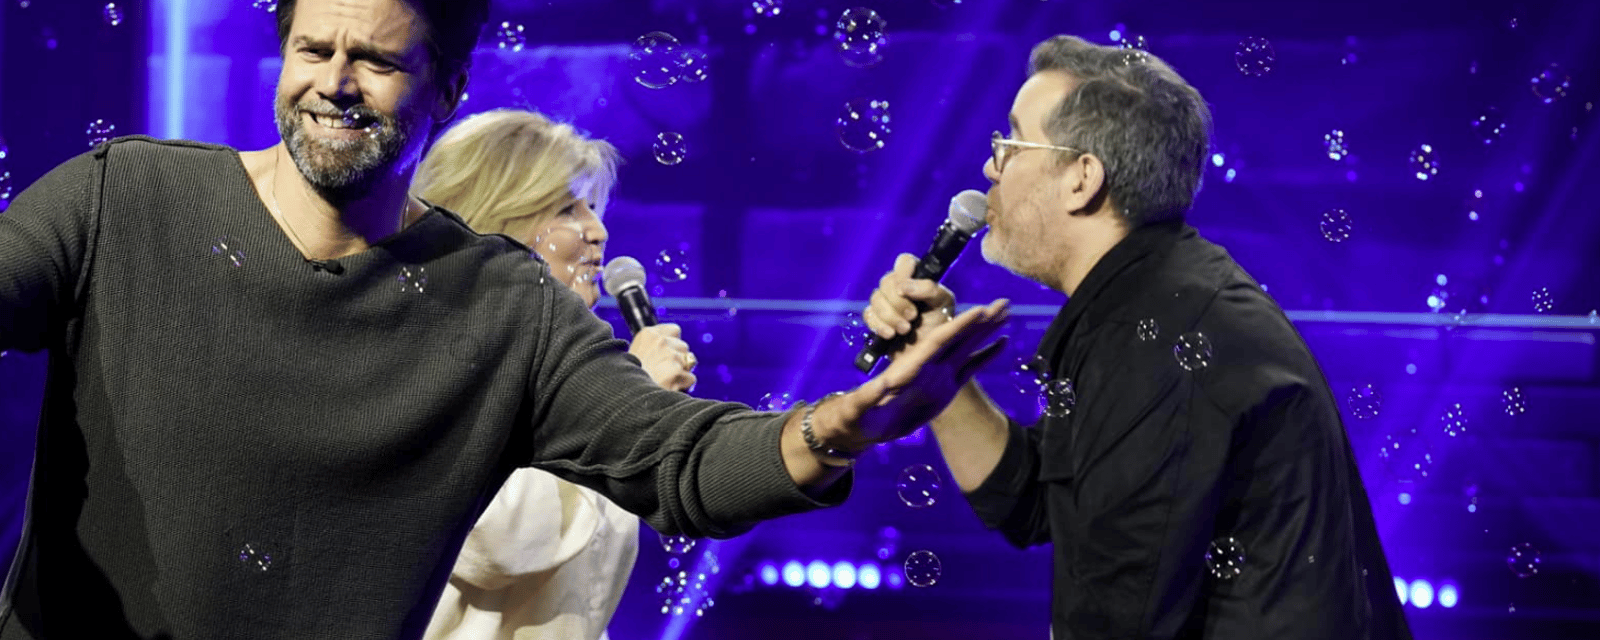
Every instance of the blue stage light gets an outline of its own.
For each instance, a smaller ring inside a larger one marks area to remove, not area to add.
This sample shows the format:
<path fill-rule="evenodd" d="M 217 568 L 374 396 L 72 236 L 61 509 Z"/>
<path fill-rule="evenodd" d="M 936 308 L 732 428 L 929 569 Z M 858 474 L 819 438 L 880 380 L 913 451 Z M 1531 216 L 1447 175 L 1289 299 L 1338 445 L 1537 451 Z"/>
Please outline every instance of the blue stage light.
<path fill-rule="evenodd" d="M 784 583 L 791 587 L 799 587 L 805 584 L 805 568 L 797 561 L 791 560 L 784 565 L 782 578 Z"/>
<path fill-rule="evenodd" d="M 769 562 L 762 564 L 759 570 L 759 577 L 762 584 L 768 586 L 772 586 L 778 583 L 780 576 L 778 568 L 775 564 Z"/>
<path fill-rule="evenodd" d="M 1420 609 L 1426 609 L 1432 605 L 1434 598 L 1434 591 L 1432 586 L 1427 580 L 1419 579 L 1412 582 L 1410 586 L 1410 600 L 1412 605 Z"/>
<path fill-rule="evenodd" d="M 807 577 L 807 582 L 812 588 L 822 589 L 828 587 L 831 581 L 831 574 L 829 566 L 820 560 L 816 560 L 807 565 L 806 571 Z"/>
<path fill-rule="evenodd" d="M 833 584 L 842 589 L 849 589 L 854 587 L 857 583 L 857 572 L 855 566 L 849 562 L 845 561 L 841 561 L 834 564 L 832 571 Z"/>
<path fill-rule="evenodd" d="M 1393 580 L 1398 596 L 1400 603 L 1404 606 L 1408 601 L 1408 585 L 1406 581 L 1399 577 L 1394 577 Z"/>
<path fill-rule="evenodd" d="M 1453 608 L 1459 603 L 1459 593 L 1458 588 L 1455 584 L 1449 583 L 1445 583 L 1438 588 L 1437 599 L 1439 605 L 1445 608 Z"/>
<path fill-rule="evenodd" d="M 862 588 L 870 590 L 877 589 L 880 585 L 882 577 L 879 568 L 876 564 L 868 563 L 863 565 L 859 568 L 858 575 L 858 583 Z"/>

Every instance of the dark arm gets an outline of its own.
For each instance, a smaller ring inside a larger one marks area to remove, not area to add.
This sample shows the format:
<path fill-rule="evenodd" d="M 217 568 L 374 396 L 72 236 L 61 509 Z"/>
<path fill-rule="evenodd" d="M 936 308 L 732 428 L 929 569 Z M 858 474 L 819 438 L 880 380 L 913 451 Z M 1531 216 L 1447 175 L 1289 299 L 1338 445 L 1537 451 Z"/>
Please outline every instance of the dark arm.
<path fill-rule="evenodd" d="M 51 346 L 68 319 L 75 315 L 73 308 L 83 270 L 92 246 L 104 157 L 94 151 L 79 156 L 55 168 L 17 196 L 7 210 L 0 214 L 0 350 L 13 349 L 35 351 Z"/>

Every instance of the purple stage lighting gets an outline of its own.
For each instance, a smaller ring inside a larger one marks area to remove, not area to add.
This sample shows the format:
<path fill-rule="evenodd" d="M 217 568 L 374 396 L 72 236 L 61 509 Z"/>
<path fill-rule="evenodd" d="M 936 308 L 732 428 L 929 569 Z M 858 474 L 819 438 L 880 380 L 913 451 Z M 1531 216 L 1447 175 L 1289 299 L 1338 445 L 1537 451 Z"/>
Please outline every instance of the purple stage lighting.
<path fill-rule="evenodd" d="M 1430 607 L 1434 600 L 1434 590 L 1431 584 L 1427 580 L 1419 579 L 1412 582 L 1410 586 L 1410 600 L 1412 605 L 1420 609 L 1425 609 Z"/>
<path fill-rule="evenodd" d="M 805 584 L 806 573 L 804 567 L 797 561 L 790 561 L 783 566 L 783 583 L 791 587 L 799 587 Z"/>
<path fill-rule="evenodd" d="M 828 587 L 831 581 L 831 574 L 829 566 L 825 563 L 819 560 L 814 560 L 806 568 L 807 584 L 814 588 L 821 589 Z"/>

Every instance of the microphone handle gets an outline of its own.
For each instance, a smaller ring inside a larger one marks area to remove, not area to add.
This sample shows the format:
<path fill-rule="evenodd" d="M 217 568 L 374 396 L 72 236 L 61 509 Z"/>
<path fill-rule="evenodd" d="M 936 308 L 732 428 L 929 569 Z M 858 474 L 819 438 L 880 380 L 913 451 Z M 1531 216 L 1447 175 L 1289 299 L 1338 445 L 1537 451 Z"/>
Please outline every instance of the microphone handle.
<path fill-rule="evenodd" d="M 641 286 L 632 286 L 615 293 L 619 309 L 633 334 L 636 335 L 646 327 L 655 326 L 658 322 L 653 305 Z"/>
<path fill-rule="evenodd" d="M 959 256 L 972 235 L 959 230 L 948 220 L 940 227 L 931 247 L 917 263 L 912 274 L 913 279 L 924 279 L 940 281 L 950 266 Z M 916 306 L 919 316 L 911 321 L 912 333 L 884 339 L 874 334 L 870 334 L 868 343 L 857 356 L 854 363 L 855 367 L 864 374 L 869 374 L 882 360 L 884 356 L 906 344 L 908 336 L 913 335 L 920 324 L 920 314 L 929 310 L 924 304 L 917 301 Z"/>

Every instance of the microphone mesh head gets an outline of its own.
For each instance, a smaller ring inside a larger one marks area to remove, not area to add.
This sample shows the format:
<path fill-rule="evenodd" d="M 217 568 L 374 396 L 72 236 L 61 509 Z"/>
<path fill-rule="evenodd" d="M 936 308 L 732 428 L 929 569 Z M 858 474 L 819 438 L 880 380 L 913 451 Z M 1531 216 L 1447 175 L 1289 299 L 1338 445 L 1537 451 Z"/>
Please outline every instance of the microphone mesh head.
<path fill-rule="evenodd" d="M 985 194 L 976 190 L 969 189 L 961 192 L 952 198 L 949 205 L 948 220 L 964 233 L 971 234 L 984 227 L 987 210 L 987 198 Z"/>
<path fill-rule="evenodd" d="M 604 268 L 602 277 L 605 289 L 613 294 L 630 287 L 636 286 L 643 288 L 646 278 L 644 268 L 638 260 L 627 256 L 621 256 L 610 261 Z"/>

